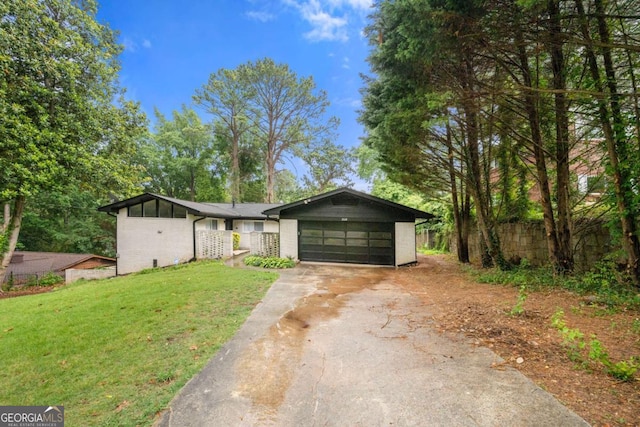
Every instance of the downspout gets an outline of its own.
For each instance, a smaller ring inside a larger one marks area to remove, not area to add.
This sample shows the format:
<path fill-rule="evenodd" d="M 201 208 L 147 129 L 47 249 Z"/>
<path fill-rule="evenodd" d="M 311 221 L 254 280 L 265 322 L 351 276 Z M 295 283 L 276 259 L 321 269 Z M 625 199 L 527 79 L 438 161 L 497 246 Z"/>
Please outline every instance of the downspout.
<path fill-rule="evenodd" d="M 118 276 L 118 262 L 119 258 L 117 248 L 118 250 L 117 239 L 117 234 L 118 236 L 117 229 L 117 215 L 114 214 L 110 212 L 107 212 L 108 215 L 114 217 L 116 220 L 116 236 L 115 240 L 116 252 L 116 268 L 115 275 Z"/>
<path fill-rule="evenodd" d="M 196 223 L 204 219 L 206 219 L 206 217 L 202 217 L 193 221 L 192 225 L 193 227 L 193 257 L 191 261 L 195 261 L 197 259 L 197 255 L 196 250 L 197 250 L 196 245 Z"/>

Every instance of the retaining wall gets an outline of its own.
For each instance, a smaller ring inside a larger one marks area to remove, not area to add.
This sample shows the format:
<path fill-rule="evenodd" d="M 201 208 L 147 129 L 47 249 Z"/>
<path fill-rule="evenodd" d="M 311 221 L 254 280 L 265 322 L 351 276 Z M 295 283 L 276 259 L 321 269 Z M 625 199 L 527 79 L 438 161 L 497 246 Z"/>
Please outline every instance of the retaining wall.
<path fill-rule="evenodd" d="M 528 222 L 505 223 L 498 225 L 497 229 L 504 255 L 507 260 L 514 259 L 527 259 L 532 266 L 539 266 L 549 264 L 548 252 L 545 228 L 543 221 L 526 221 Z M 583 270 L 592 267 L 594 263 L 600 260 L 611 251 L 613 245 L 609 231 L 602 221 L 580 221 L 574 227 L 573 244 L 576 269 Z M 477 229 L 472 229 L 469 240 L 470 252 L 470 259 L 472 263 L 480 263 L 481 257 L 480 239 Z M 451 239 L 451 251 L 455 254 L 455 239 Z"/>

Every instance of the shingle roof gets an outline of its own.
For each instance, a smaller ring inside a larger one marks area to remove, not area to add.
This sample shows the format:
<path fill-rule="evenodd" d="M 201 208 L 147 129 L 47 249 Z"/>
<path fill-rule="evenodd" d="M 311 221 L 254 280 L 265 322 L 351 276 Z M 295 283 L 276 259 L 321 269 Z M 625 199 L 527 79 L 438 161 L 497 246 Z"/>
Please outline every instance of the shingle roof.
<path fill-rule="evenodd" d="M 91 254 L 59 253 L 47 252 L 15 251 L 12 260 L 7 269 L 6 275 L 13 273 L 14 275 L 23 274 L 32 274 L 63 271 L 89 259 L 96 258 L 113 261 L 115 265 L 115 259 Z M 22 262 L 16 262 L 18 258 L 22 258 Z"/>
<path fill-rule="evenodd" d="M 122 208 L 150 200 L 155 199 L 161 199 L 186 208 L 190 214 L 209 217 L 239 219 L 265 219 L 266 217 L 262 212 L 265 210 L 279 206 L 281 204 L 249 203 L 211 203 L 195 202 L 164 196 L 152 193 L 145 193 L 131 198 L 98 208 L 98 211 L 116 213 Z"/>

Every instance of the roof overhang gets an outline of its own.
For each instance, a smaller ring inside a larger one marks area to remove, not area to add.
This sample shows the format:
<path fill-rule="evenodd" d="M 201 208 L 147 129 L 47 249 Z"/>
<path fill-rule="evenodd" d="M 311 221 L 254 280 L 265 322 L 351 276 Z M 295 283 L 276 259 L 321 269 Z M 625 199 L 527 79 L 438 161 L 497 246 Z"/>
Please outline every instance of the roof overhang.
<path fill-rule="evenodd" d="M 430 219 L 436 217 L 433 214 L 390 201 L 358 191 L 348 188 L 340 188 L 335 190 L 276 207 L 263 211 L 263 213 L 269 217 L 279 216 L 286 211 L 291 210 L 304 205 L 312 205 L 330 199 L 340 198 L 345 196 L 362 199 L 381 206 L 401 210 L 413 216 L 417 219 Z"/>

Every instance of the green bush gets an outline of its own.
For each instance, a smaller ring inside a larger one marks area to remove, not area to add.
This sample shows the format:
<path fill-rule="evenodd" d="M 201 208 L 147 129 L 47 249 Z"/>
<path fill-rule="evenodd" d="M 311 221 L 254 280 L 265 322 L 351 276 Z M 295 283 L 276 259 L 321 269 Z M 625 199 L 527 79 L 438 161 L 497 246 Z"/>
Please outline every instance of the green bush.
<path fill-rule="evenodd" d="M 236 232 L 233 232 L 232 237 L 233 235 L 233 250 L 238 250 L 240 247 L 240 234 Z"/>
<path fill-rule="evenodd" d="M 527 260 L 522 260 L 520 264 L 511 270 L 507 271 L 496 269 L 472 270 L 476 280 L 482 283 L 488 283 L 514 286 L 519 288 L 525 286 L 527 290 L 535 291 L 545 288 L 563 288 L 579 294 L 590 294 L 596 297 L 596 302 L 613 308 L 622 306 L 633 309 L 640 309 L 640 293 L 634 288 L 628 275 L 624 271 L 620 271 L 619 267 L 614 260 L 606 260 L 596 263 L 590 271 L 580 274 L 563 276 L 555 273 L 552 267 L 548 266 L 540 267 L 531 267 Z"/>
<path fill-rule="evenodd" d="M 287 268 L 291 268 L 295 267 L 295 261 L 290 258 L 264 257 L 253 255 L 251 255 L 244 258 L 245 265 L 260 267 L 265 268 L 273 268 L 278 269 Z"/>
<path fill-rule="evenodd" d="M 63 278 L 55 273 L 50 272 L 39 278 L 36 274 L 31 278 L 28 281 L 25 285 L 27 287 L 39 286 L 46 287 L 55 285 L 63 282 Z"/>

